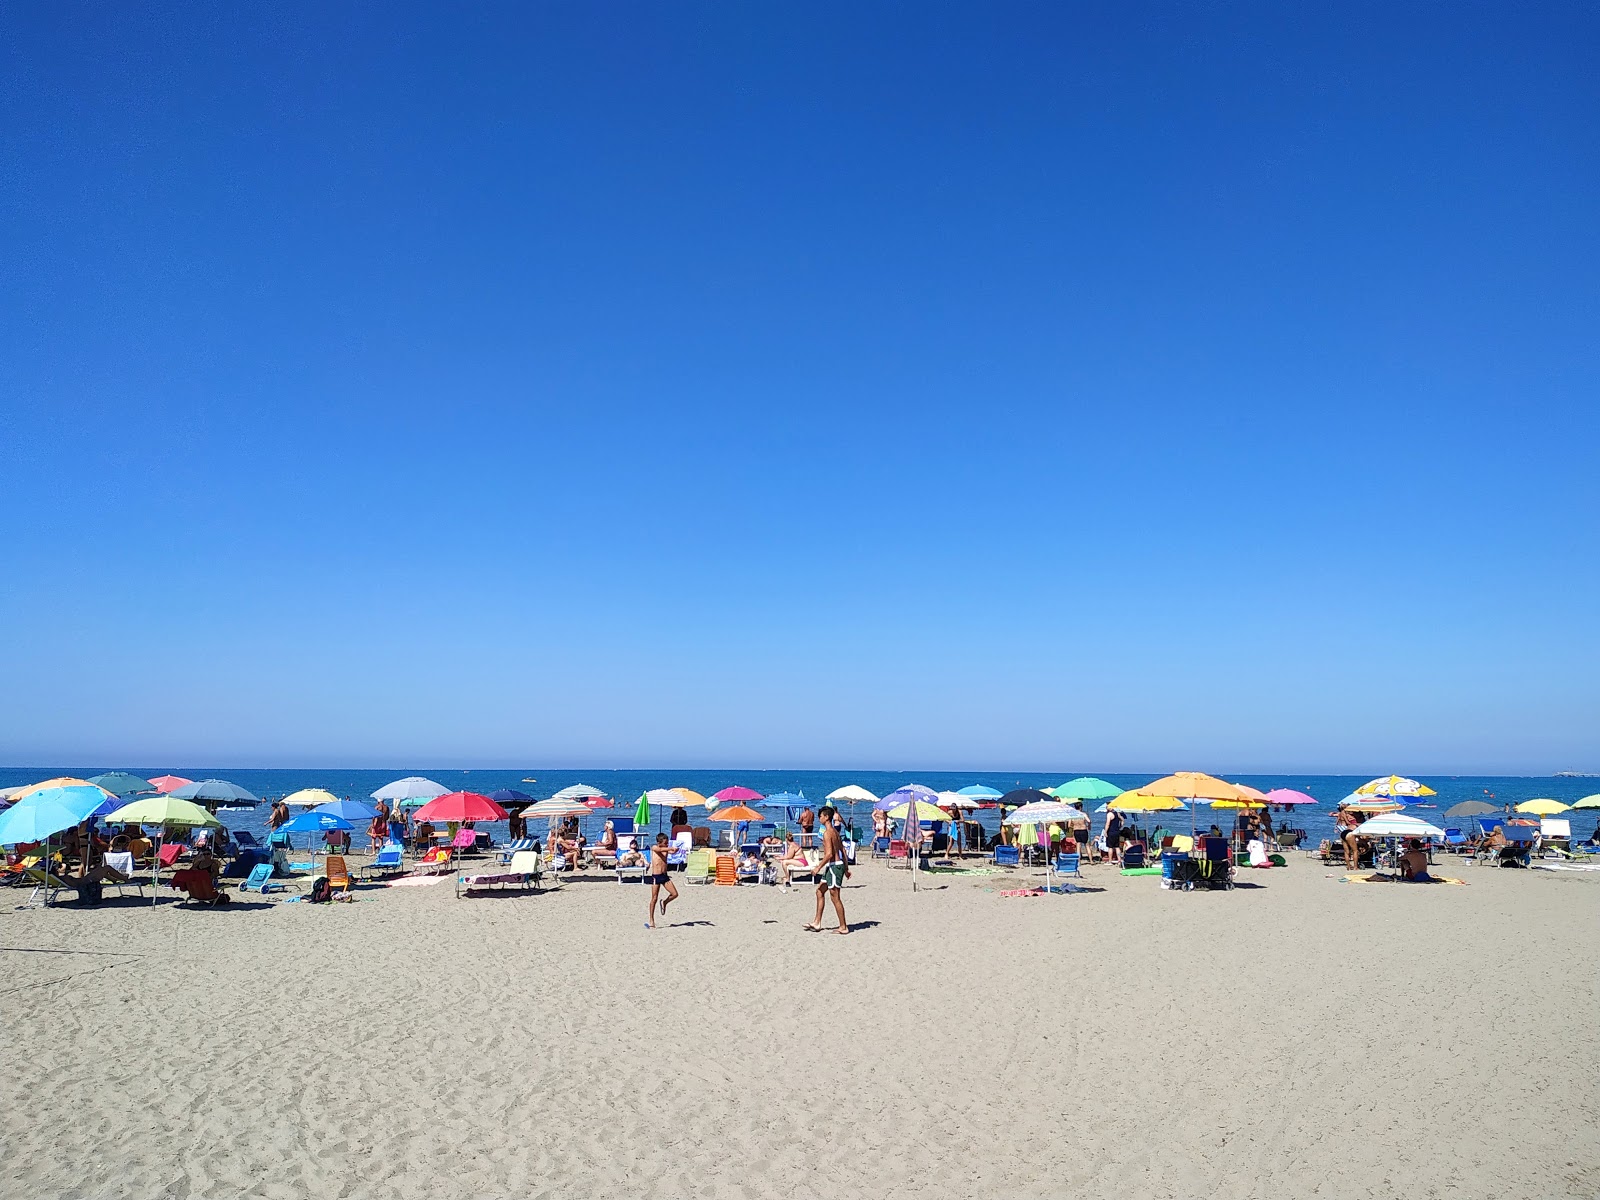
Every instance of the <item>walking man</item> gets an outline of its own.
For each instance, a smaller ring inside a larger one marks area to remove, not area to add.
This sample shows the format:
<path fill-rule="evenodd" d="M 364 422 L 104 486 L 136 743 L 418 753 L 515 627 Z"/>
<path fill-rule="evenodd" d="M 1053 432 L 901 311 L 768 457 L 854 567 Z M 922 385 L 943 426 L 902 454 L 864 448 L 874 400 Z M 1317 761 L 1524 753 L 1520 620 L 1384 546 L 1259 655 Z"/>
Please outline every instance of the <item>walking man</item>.
<path fill-rule="evenodd" d="M 669 846 L 668 836 L 664 831 L 656 835 L 655 843 L 650 850 L 649 876 L 650 888 L 650 904 L 647 923 L 648 928 L 654 929 L 658 898 L 662 889 L 666 888 L 667 896 L 659 902 L 660 913 L 664 917 L 668 904 L 678 898 L 678 892 L 669 875 L 667 858 Z"/>
<path fill-rule="evenodd" d="M 825 806 L 820 810 L 822 846 L 822 858 L 816 874 L 816 909 L 814 921 L 803 928 L 813 932 L 821 931 L 825 902 L 830 898 L 838 920 L 837 933 L 842 935 L 850 933 L 841 896 L 842 884 L 849 874 L 840 831 L 835 822 L 836 810 L 831 806 Z"/>

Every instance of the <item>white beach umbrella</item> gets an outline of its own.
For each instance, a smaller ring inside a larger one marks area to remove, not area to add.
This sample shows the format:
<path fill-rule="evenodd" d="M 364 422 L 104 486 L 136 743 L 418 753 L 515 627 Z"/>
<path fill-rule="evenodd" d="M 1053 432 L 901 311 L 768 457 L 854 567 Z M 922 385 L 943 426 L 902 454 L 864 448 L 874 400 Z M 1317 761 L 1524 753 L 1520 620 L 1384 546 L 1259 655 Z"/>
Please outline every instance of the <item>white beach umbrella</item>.
<path fill-rule="evenodd" d="M 568 801 L 589 798 L 608 798 L 607 793 L 590 785 L 584 784 L 575 784 L 562 789 L 553 795 L 550 799 Z"/>
<path fill-rule="evenodd" d="M 980 802 L 972 797 L 953 791 L 946 791 L 938 793 L 937 803 L 940 808 L 951 808 L 959 810 L 973 810 L 980 807 Z"/>
<path fill-rule="evenodd" d="M 1361 837 L 1374 837 L 1423 838 L 1443 839 L 1445 835 L 1442 829 L 1418 818 L 1399 813 L 1386 813 L 1372 818 L 1360 825 L 1355 832 Z"/>
<path fill-rule="evenodd" d="M 537 803 L 524 810 L 522 814 L 523 818 L 559 818 L 569 816 L 588 816 L 593 811 L 579 800 L 554 797 Z"/>
<path fill-rule="evenodd" d="M 419 800 L 428 801 L 449 793 L 451 789 L 423 777 L 407 777 L 392 782 L 370 794 L 371 798 L 393 801 Z"/>
<path fill-rule="evenodd" d="M 880 798 L 863 787 L 856 785 L 846 785 L 828 794 L 826 800 L 837 802 L 850 802 L 876 804 Z"/>

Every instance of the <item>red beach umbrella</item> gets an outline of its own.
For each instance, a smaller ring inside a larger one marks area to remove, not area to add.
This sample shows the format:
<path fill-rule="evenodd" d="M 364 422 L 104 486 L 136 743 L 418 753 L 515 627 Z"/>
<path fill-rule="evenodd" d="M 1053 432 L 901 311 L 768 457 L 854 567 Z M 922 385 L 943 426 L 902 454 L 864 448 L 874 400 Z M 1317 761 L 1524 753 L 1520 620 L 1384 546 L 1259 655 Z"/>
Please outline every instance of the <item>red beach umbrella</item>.
<path fill-rule="evenodd" d="M 423 805 L 414 815 L 413 820 L 433 822 L 461 822 L 494 821 L 507 819 L 507 811 L 494 801 L 481 794 L 466 792 L 453 792 L 438 797 Z"/>
<path fill-rule="evenodd" d="M 608 809 L 614 807 L 614 802 L 608 797 L 598 796 L 584 799 L 582 803 L 591 810 Z"/>

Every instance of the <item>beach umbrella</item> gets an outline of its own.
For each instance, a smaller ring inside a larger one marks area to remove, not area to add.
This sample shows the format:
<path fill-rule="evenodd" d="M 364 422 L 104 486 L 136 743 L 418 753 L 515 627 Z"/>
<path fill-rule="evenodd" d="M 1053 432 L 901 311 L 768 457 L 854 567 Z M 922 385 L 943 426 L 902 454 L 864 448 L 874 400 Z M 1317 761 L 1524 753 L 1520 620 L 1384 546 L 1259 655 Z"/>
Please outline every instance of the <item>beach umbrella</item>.
<path fill-rule="evenodd" d="M 609 809 L 615 807 L 614 802 L 611 798 L 603 796 L 585 798 L 582 802 L 585 806 L 591 810 L 596 810 Z"/>
<path fill-rule="evenodd" d="M 167 794 L 180 787 L 185 786 L 193 782 L 186 778 L 168 774 L 152 778 L 149 782 L 154 790 L 161 794 Z"/>
<path fill-rule="evenodd" d="M 927 809 L 938 815 L 925 819 L 942 820 L 946 815 L 929 801 L 936 800 L 937 794 L 920 785 L 909 785 L 893 792 L 877 805 L 881 808 L 886 802 L 900 798 L 897 808 L 885 809 L 888 820 L 903 816 L 902 839 L 908 850 L 908 866 L 914 892 L 918 890 L 918 878 L 920 863 L 920 848 L 922 841 L 920 810 Z M 918 793 L 928 793 L 927 799 Z"/>
<path fill-rule="evenodd" d="M 1059 801 L 1044 801 L 1022 806 L 1003 817 L 1003 824 L 1016 826 L 1026 824 L 1042 825 L 1057 824 L 1070 824 L 1076 826 L 1088 826 L 1089 818 L 1085 812 L 1075 806 Z"/>
<path fill-rule="evenodd" d="M 324 832 L 332 830 L 350 831 L 354 828 L 350 821 L 339 815 L 314 809 L 298 813 L 278 829 L 285 833 L 312 832 Z"/>
<path fill-rule="evenodd" d="M 879 797 L 863 787 L 854 784 L 841 787 L 828 794 L 826 799 L 833 802 L 877 804 Z"/>
<path fill-rule="evenodd" d="M 453 792 L 435 798 L 417 809 L 414 819 L 418 821 L 456 823 L 505 820 L 509 814 L 498 803 L 480 794 L 468 792 Z"/>
<path fill-rule="evenodd" d="M 1568 810 L 1570 806 L 1549 798 L 1538 798 L 1526 801 L 1515 806 L 1515 810 L 1520 813 L 1543 816 L 1553 816 Z"/>
<path fill-rule="evenodd" d="M 1266 795 L 1267 802 L 1272 805 L 1289 807 L 1318 803 L 1315 799 L 1306 793 L 1286 788 L 1280 788 L 1269 791 Z"/>
<path fill-rule="evenodd" d="M 98 786 L 85 779 L 74 777 L 55 777 L 50 779 L 27 785 L 15 790 L 11 797 L 13 803 L 19 802 L 31 794 L 41 791 L 57 788 L 80 786 Z M 99 789 L 107 795 L 114 794 L 104 789 Z"/>
<path fill-rule="evenodd" d="M 155 790 L 150 781 L 123 771 L 115 771 L 91 777 L 88 782 L 101 787 L 114 795 L 121 796 L 131 795 Z"/>
<path fill-rule="evenodd" d="M 949 820 L 949 814 L 934 804 L 920 800 L 916 800 L 916 818 L 919 822 L 924 820 L 941 822 Z M 907 801 L 892 809 L 887 810 L 887 816 L 894 820 L 905 819 L 910 809 L 911 802 Z"/>
<path fill-rule="evenodd" d="M 1027 804 L 1051 802 L 1060 799 L 1041 790 L 1032 788 L 1019 788 L 1006 793 L 1000 797 L 997 802 L 1000 808 L 1019 807 Z"/>
<path fill-rule="evenodd" d="M 580 783 L 568 786 L 555 793 L 551 798 L 564 800 L 608 799 L 607 794 L 603 791 L 590 785 Z"/>
<path fill-rule="evenodd" d="M 1373 779 L 1357 789 L 1354 794 L 1360 796 L 1407 797 L 1430 796 L 1436 795 L 1435 790 L 1415 780 L 1393 775 Z"/>
<path fill-rule="evenodd" d="M 371 798 L 375 800 L 398 801 L 404 806 L 411 807 L 448 793 L 450 789 L 424 777 L 413 776 L 403 778 L 392 782 L 371 793 Z"/>
<path fill-rule="evenodd" d="M 1359 827 L 1360 836 L 1410 838 L 1426 838 L 1441 839 L 1445 836 L 1443 830 L 1423 820 L 1400 813 L 1388 813 L 1372 817 Z"/>
<path fill-rule="evenodd" d="M 1126 791 L 1116 798 L 1108 802 L 1107 808 L 1112 811 L 1135 813 L 1146 813 L 1170 811 L 1180 811 L 1190 807 L 1180 799 L 1172 796 L 1147 794 L 1143 789 Z"/>
<path fill-rule="evenodd" d="M 488 798 L 504 806 L 530 804 L 534 802 L 534 797 L 517 789 L 503 788 L 487 793 Z"/>
<path fill-rule="evenodd" d="M 1266 793 L 1247 785 L 1238 784 L 1230 784 L 1238 794 L 1238 799 L 1218 799 L 1210 801 L 1211 807 L 1222 808 L 1246 809 L 1265 808 L 1268 804 Z"/>
<path fill-rule="evenodd" d="M 650 819 L 650 804 L 646 793 L 642 793 L 637 804 L 634 816 L 634 821 L 636 829 L 648 824 Z"/>
<path fill-rule="evenodd" d="M 202 801 L 227 805 L 253 805 L 259 803 L 259 798 L 244 788 L 221 779 L 210 779 L 173 789 L 169 794 L 183 800 Z"/>
<path fill-rule="evenodd" d="M 1403 802 L 1391 798 L 1374 796 L 1365 796 L 1358 793 L 1353 793 L 1338 803 L 1337 807 L 1357 812 L 1374 813 L 1395 812 L 1405 807 Z"/>
<path fill-rule="evenodd" d="M 937 803 L 942 808 L 960 810 L 975 810 L 980 807 L 980 803 L 976 798 L 957 792 L 945 791 L 938 793 Z"/>
<path fill-rule="evenodd" d="M 680 794 L 684 799 L 684 807 L 702 806 L 709 809 L 714 806 L 708 798 L 692 789 L 680 786 L 670 789 Z"/>
<path fill-rule="evenodd" d="M 762 794 L 746 787 L 735 785 L 723 789 L 713 794 L 710 799 L 727 804 L 737 804 L 763 800 Z"/>
<path fill-rule="evenodd" d="M 768 795 L 759 803 L 762 808 L 802 808 L 808 806 L 809 802 L 802 793 L 784 791 Z"/>
<path fill-rule="evenodd" d="M 712 821 L 743 823 L 761 821 L 762 817 L 759 813 L 743 804 L 734 804 L 714 812 L 707 818 Z"/>
<path fill-rule="evenodd" d="M 1046 790 L 1047 794 L 1061 800 L 1104 800 L 1114 798 L 1122 793 L 1125 789 L 1096 777 L 1078 777 Z"/>
<path fill-rule="evenodd" d="M 1498 807 L 1481 801 L 1469 800 L 1457 804 L 1448 809 L 1443 815 L 1448 818 L 1472 817 L 1494 813 L 1500 811 Z"/>
<path fill-rule="evenodd" d="M 995 789 L 982 785 L 969 785 L 958 790 L 960 794 L 982 801 L 998 800 L 1002 794 Z"/>
<path fill-rule="evenodd" d="M 319 788 L 305 788 L 292 793 L 283 798 L 283 803 L 288 806 L 314 808 L 338 802 L 339 798 L 329 791 Z"/>
<path fill-rule="evenodd" d="M 99 786 L 84 783 L 73 785 L 33 790 L 0 814 L 0 846 L 45 840 L 54 834 L 82 824 L 89 819 L 119 806 L 120 801 Z"/>
<path fill-rule="evenodd" d="M 1571 807 L 1576 810 L 1581 810 L 1600 809 L 1600 793 L 1596 793 L 1582 798 L 1576 801 Z"/>
<path fill-rule="evenodd" d="M 553 820 L 569 816 L 588 816 L 591 810 L 579 800 L 568 800 L 552 797 L 536 803 L 523 811 L 523 818 L 547 818 Z"/>
<path fill-rule="evenodd" d="M 376 816 L 376 810 L 364 802 L 351 799 L 343 799 L 330 801 L 311 810 L 316 813 L 335 816 L 351 822 L 370 821 Z"/>
<path fill-rule="evenodd" d="M 159 901 L 159 848 L 164 842 L 165 831 L 169 826 L 195 828 L 201 827 L 220 828 L 222 823 L 203 807 L 191 801 L 168 794 L 158 794 L 137 799 L 105 815 L 104 819 L 107 824 L 131 824 L 159 826 L 161 831 L 157 840 L 158 851 L 152 860 L 152 907 Z"/>
<path fill-rule="evenodd" d="M 5 805 L 11 803 L 13 797 L 28 789 L 29 785 L 18 785 L 12 787 L 4 788 L 0 788 L 0 805 Z"/>

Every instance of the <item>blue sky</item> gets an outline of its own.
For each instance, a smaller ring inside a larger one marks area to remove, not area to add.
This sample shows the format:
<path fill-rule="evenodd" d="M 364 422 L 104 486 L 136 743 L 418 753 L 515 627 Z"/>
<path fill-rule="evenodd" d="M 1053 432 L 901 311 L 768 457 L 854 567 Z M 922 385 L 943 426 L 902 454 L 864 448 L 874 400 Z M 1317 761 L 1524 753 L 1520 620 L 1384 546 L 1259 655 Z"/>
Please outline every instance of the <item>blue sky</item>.
<path fill-rule="evenodd" d="M 0 761 L 207 761 L 239 765 L 524 764 L 1539 772 L 1600 766 L 1600 636 L 1597 632 L 1598 104 L 1593 7 L 1189 6 L 560 4 L 446 13 L 393 5 L 130 11 L 60 5 L 5 12 L 5 255 L 0 257 L 0 629 Z"/>

